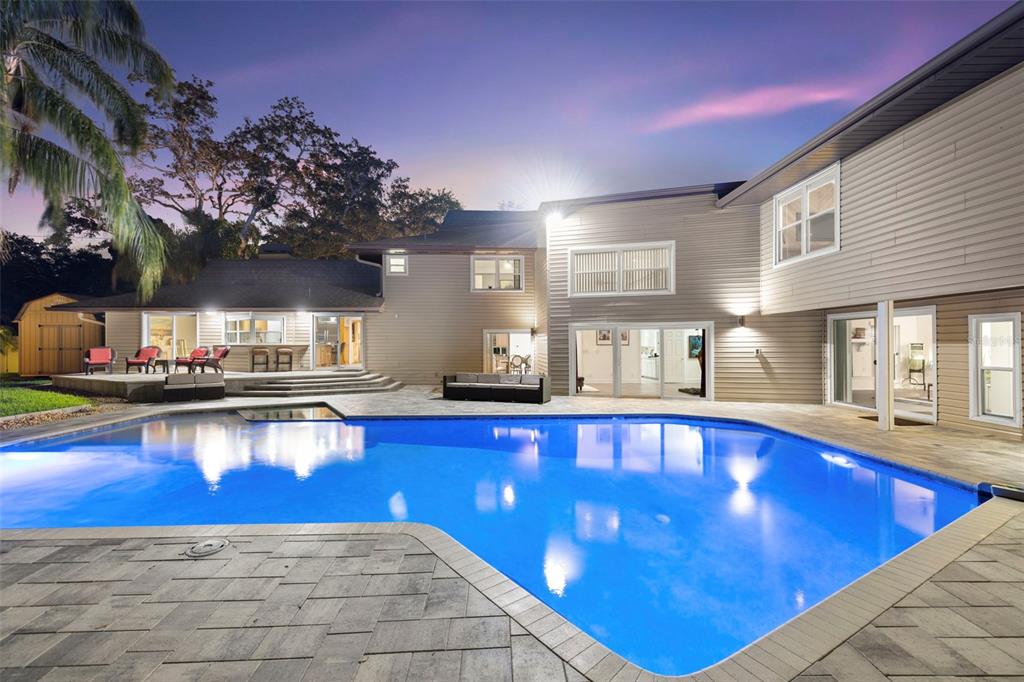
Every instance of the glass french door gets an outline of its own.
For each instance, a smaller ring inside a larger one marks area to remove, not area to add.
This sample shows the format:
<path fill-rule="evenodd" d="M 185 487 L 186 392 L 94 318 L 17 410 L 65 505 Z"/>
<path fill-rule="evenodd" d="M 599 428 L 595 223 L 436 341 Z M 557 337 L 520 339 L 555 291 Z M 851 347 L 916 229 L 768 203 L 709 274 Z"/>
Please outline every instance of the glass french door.
<path fill-rule="evenodd" d="M 344 318 L 339 315 L 325 314 L 315 314 L 313 327 L 314 363 L 314 368 L 322 368 L 333 367 L 339 364 L 341 337 L 341 329 Z"/>
<path fill-rule="evenodd" d="M 934 309 L 929 308 L 896 310 L 894 315 L 893 342 L 894 365 L 893 384 L 895 414 L 900 417 L 917 421 L 934 422 L 936 417 L 936 342 Z M 857 313 L 829 316 L 829 402 L 872 410 L 877 409 L 877 368 L 876 317 L 867 313 Z"/>
<path fill-rule="evenodd" d="M 844 316 L 830 318 L 831 381 L 830 390 L 830 402 L 872 409 L 876 408 L 876 378 L 875 319 L 872 315 L 859 317 Z"/>
<path fill-rule="evenodd" d="M 701 398 L 710 396 L 711 378 L 710 352 L 705 357 L 705 344 L 711 335 L 710 326 L 685 325 L 621 325 L 576 327 L 573 332 L 574 350 L 573 387 L 576 395 L 590 396 L 670 398 Z"/>

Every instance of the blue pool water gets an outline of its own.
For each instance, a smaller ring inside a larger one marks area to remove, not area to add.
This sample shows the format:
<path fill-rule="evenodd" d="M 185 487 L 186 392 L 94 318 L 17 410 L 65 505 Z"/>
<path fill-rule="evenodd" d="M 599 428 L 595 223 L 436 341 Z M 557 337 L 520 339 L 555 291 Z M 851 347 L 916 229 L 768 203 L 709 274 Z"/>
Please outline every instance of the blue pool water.
<path fill-rule="evenodd" d="M 235 415 L 211 414 L 160 419 L 0 451 L 0 527 L 19 527 L 368 521 L 407 520 L 437 525 L 620 655 L 658 673 L 687 673 L 710 665 L 764 634 L 976 506 L 976 493 L 954 484 L 908 472 L 821 443 L 748 424 L 651 416 L 575 418 L 377 419 L 298 423 L 250 423 Z"/>

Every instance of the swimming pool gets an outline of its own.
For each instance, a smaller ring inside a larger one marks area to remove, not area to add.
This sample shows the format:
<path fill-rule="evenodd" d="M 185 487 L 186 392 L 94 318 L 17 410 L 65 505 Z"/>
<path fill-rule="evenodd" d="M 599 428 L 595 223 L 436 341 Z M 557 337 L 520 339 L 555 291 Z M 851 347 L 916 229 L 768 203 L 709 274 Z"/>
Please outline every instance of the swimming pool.
<path fill-rule="evenodd" d="M 752 424 L 663 416 L 376 419 L 310 422 L 249 422 L 231 413 L 156 419 L 0 451 L 0 527 L 281 523 L 407 520 L 435 524 L 621 656 L 662 675 L 692 672 L 726 657 L 976 506 L 977 493 L 954 483 L 910 472 L 821 443 Z"/>

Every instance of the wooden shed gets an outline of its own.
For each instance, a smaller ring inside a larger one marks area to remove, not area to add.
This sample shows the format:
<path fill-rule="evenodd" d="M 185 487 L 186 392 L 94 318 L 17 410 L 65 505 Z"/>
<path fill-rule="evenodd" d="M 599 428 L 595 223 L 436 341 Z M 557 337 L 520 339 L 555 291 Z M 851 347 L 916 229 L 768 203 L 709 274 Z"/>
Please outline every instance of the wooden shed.
<path fill-rule="evenodd" d="M 77 301 L 81 298 L 58 292 L 26 302 L 13 321 L 18 325 L 19 349 L 19 372 L 21 376 L 44 376 L 81 372 L 83 354 L 87 348 L 103 345 L 104 325 L 92 314 L 48 311 L 48 307 Z"/>

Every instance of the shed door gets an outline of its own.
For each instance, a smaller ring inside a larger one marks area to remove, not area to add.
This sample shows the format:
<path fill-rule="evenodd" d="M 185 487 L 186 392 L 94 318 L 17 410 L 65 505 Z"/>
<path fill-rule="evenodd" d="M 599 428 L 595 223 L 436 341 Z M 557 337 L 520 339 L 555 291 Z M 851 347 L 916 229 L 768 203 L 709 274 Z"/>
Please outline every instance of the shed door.
<path fill-rule="evenodd" d="M 80 370 L 83 353 L 82 342 L 82 328 L 77 325 L 39 325 L 40 350 L 41 366 L 40 371 L 44 374 L 59 374 L 76 372 Z"/>

